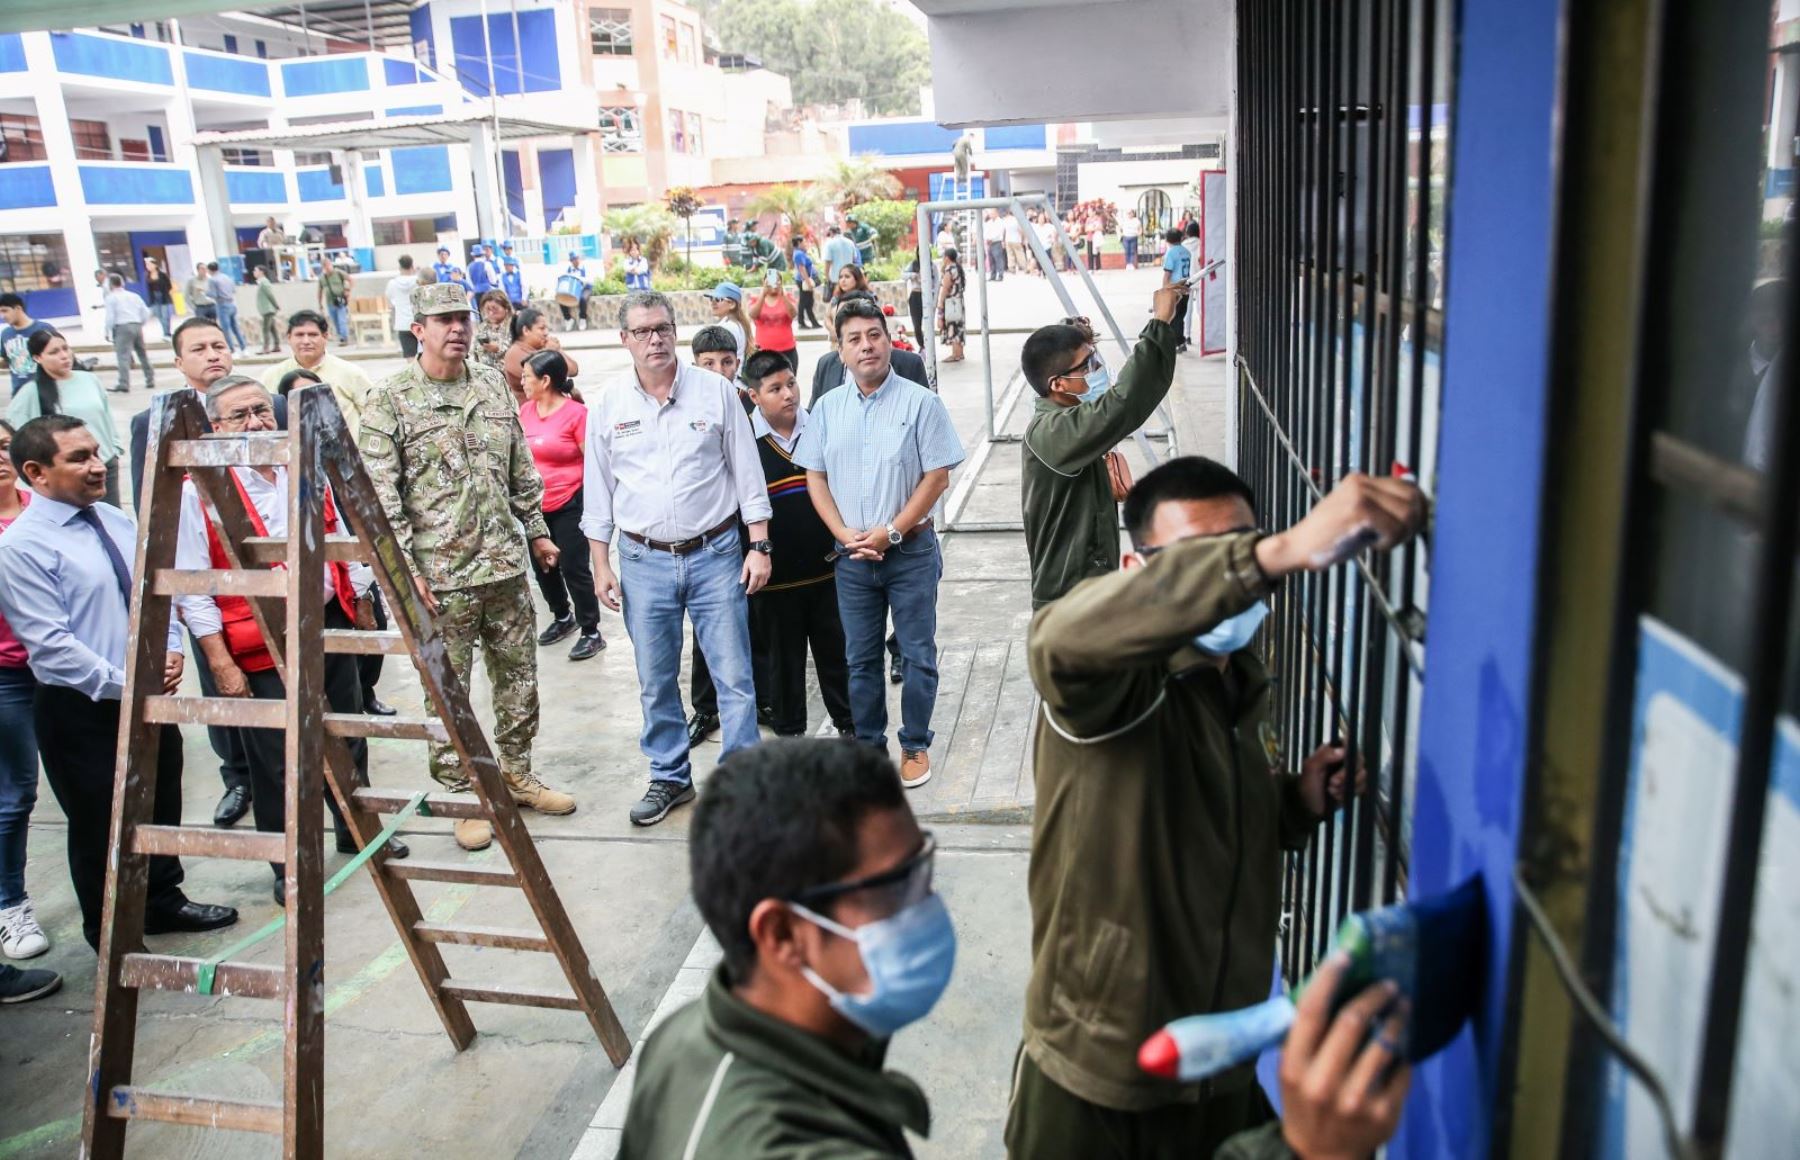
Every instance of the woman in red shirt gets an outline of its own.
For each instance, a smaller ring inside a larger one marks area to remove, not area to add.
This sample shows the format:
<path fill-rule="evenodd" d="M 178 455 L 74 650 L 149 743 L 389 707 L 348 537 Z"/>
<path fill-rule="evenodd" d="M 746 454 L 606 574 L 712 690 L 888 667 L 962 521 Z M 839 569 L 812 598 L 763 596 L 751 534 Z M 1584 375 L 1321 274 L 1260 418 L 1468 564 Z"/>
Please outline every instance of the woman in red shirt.
<path fill-rule="evenodd" d="M 539 350 L 520 364 L 520 381 L 526 398 L 518 413 L 527 441 L 545 487 L 541 505 L 551 536 L 559 550 L 559 564 L 549 571 L 536 570 L 538 585 L 555 618 L 538 638 L 540 646 L 551 644 L 580 629 L 581 636 L 568 654 L 571 660 L 586 660 L 607 647 L 599 629 L 599 607 L 591 570 L 588 542 L 580 529 L 587 411 L 574 387 L 569 360 L 558 350 Z"/>
<path fill-rule="evenodd" d="M 29 818 L 35 805 L 39 776 L 39 763 L 33 723 L 33 703 L 36 681 L 28 665 L 26 651 L 0 616 L 0 954 L 17 961 L 46 953 L 50 944 L 36 920 L 24 882 Z M 0 420 L 0 538 L 31 500 L 31 493 L 20 487 L 9 453 L 14 428 Z"/>
<path fill-rule="evenodd" d="M 794 326 L 798 312 L 797 301 L 782 288 L 780 272 L 771 270 L 766 273 L 760 294 L 751 305 L 750 313 L 755 325 L 755 345 L 758 350 L 767 350 L 782 354 L 788 361 L 794 372 L 798 374 L 799 364 Z"/>

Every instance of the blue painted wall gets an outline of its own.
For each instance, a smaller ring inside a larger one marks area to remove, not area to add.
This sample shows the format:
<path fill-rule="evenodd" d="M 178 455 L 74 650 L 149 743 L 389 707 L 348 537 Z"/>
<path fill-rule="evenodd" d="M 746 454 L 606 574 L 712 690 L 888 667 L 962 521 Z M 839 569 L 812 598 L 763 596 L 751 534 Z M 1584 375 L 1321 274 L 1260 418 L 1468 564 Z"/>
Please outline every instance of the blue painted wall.
<path fill-rule="evenodd" d="M 1516 859 L 1530 702 L 1546 416 L 1553 140 L 1558 18 L 1557 0 L 1461 0 L 1450 186 L 1443 404 L 1429 630 L 1410 882 L 1414 895 L 1438 893 L 1477 871 L 1484 873 L 1493 928 L 1485 998 L 1474 1028 L 1417 1073 L 1393 1155 L 1418 1158 L 1486 1156 L 1494 1106 L 1505 1096 L 1499 1072 L 1513 936 L 1511 872 Z"/>
<path fill-rule="evenodd" d="M 299 198 L 303 202 L 313 202 L 339 200 L 345 196 L 345 190 L 341 184 L 332 182 L 329 168 L 318 168 L 297 170 L 295 175 Z"/>
<path fill-rule="evenodd" d="M 152 165 L 107 165 L 83 164 L 78 167 L 84 197 L 89 205 L 193 205 L 194 195 L 190 174 L 185 169 Z"/>
<path fill-rule="evenodd" d="M 393 149 L 389 151 L 389 165 L 393 174 L 394 193 L 398 195 L 425 193 L 447 192 L 452 189 L 452 179 L 447 146 L 426 146 L 413 148 Z"/>
<path fill-rule="evenodd" d="M 268 65 L 253 59 L 229 58 L 186 50 L 183 55 L 188 84 L 190 88 L 264 97 L 272 95 Z"/>
<path fill-rule="evenodd" d="M 424 44 L 424 63 L 427 67 L 436 69 L 437 65 L 435 38 L 431 17 L 431 5 L 424 4 L 412 10 L 409 17 L 409 24 L 412 42 L 416 46 Z M 390 79 L 389 84 L 397 83 Z"/>
<path fill-rule="evenodd" d="M 284 93 L 289 97 L 295 97 L 367 90 L 370 86 L 366 59 L 358 56 L 316 58 L 281 64 Z"/>
<path fill-rule="evenodd" d="M 389 86 L 394 86 L 418 83 L 423 79 L 415 65 L 407 61 L 391 59 L 383 59 L 384 82 Z M 415 24 L 414 30 L 416 35 L 416 19 L 422 9 L 413 13 Z"/>
<path fill-rule="evenodd" d="M 366 193 L 372 197 L 384 196 L 386 191 L 385 175 L 383 171 L 378 165 L 370 164 L 365 164 L 364 171 Z"/>
<path fill-rule="evenodd" d="M 173 85 L 173 72 L 168 50 L 159 46 L 80 33 L 53 33 L 51 39 L 55 62 L 60 72 L 163 85 Z"/>
<path fill-rule="evenodd" d="M 27 70 L 21 34 L 16 33 L 0 34 L 0 72 L 18 72 Z"/>
<path fill-rule="evenodd" d="M 30 290 L 22 293 L 27 313 L 34 318 L 49 320 L 78 317 L 80 313 L 76 294 L 73 289 Z"/>
<path fill-rule="evenodd" d="M 49 207 L 57 205 L 49 165 L 14 165 L 0 166 L 0 210 Z"/>
<path fill-rule="evenodd" d="M 986 150 L 1040 150 L 1046 148 L 1047 130 L 1046 125 L 1031 125 L 999 126 L 987 128 L 984 132 L 984 142 Z"/>
<path fill-rule="evenodd" d="M 869 153 L 892 156 L 941 153 L 948 153 L 961 135 L 960 131 L 945 128 L 934 123 L 921 121 L 850 125 L 848 133 L 848 143 L 851 154 Z"/>
<path fill-rule="evenodd" d="M 480 15 L 456 17 L 450 21 L 455 74 L 467 92 L 479 96 L 488 96 L 488 46 L 493 50 L 493 86 L 499 94 L 556 90 L 561 87 L 559 65 L 556 52 L 555 12 L 543 9 L 517 13 L 518 41 L 514 39 L 514 17 L 512 13 L 489 13 L 485 43 Z"/>
<path fill-rule="evenodd" d="M 441 105 L 431 104 L 427 105 L 408 106 L 386 109 L 385 114 L 390 117 L 423 116 L 440 114 L 444 111 Z"/>
<path fill-rule="evenodd" d="M 538 154 L 540 173 L 540 183 L 544 204 L 545 221 L 552 221 L 561 210 L 575 204 L 575 183 L 573 150 L 540 150 Z"/>
<path fill-rule="evenodd" d="M 225 175 L 228 199 L 232 205 L 249 204 L 284 204 L 290 199 L 284 175 L 276 171 L 226 170 Z"/>

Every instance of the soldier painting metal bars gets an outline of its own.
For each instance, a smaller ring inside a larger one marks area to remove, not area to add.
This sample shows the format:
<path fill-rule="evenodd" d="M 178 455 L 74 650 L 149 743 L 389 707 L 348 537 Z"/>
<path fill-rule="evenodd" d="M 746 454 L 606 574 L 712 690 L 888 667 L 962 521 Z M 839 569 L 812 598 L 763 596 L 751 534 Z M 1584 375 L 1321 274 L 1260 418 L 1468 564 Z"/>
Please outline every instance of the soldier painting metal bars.
<path fill-rule="evenodd" d="M 1287 527 L 1347 473 L 1411 473 L 1430 494 L 1435 465 L 1444 171 L 1447 161 L 1451 5 L 1445 0 L 1311 0 L 1295 4 L 1248 0 L 1240 6 L 1239 267 L 1239 467 L 1257 494 L 1263 525 Z M 1423 671 L 1429 537 L 1384 558 L 1288 581 L 1263 632 L 1265 658 L 1278 678 L 1278 713 L 1285 753 L 1300 754 L 1338 738 L 1370 772 L 1370 792 L 1325 827 L 1306 852 L 1289 857 L 1284 888 L 1283 970 L 1291 981 L 1304 977 L 1323 954 L 1344 914 L 1398 898 L 1405 886 L 1418 697 Z"/>

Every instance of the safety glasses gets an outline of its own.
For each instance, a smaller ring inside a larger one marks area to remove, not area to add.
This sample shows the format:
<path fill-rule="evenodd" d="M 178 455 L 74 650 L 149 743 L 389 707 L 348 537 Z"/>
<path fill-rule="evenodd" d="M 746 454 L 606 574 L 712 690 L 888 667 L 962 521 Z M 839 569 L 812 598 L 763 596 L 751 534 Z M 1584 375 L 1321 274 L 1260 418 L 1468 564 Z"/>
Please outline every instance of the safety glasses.
<path fill-rule="evenodd" d="M 930 895 L 936 847 L 935 836 L 926 830 L 919 851 L 901 864 L 881 873 L 847 881 L 806 888 L 789 899 L 815 910 L 852 893 L 865 895 L 864 904 L 871 912 L 884 916 L 894 914 Z"/>

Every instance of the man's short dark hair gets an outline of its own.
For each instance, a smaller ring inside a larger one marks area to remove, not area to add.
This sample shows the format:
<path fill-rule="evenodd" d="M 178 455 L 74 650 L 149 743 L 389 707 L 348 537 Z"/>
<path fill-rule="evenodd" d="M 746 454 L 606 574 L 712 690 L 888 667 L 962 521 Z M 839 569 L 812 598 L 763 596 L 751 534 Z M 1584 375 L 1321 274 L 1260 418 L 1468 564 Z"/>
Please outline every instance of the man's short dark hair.
<path fill-rule="evenodd" d="M 223 334 L 222 329 L 216 320 L 195 315 L 177 325 L 171 337 L 171 342 L 174 352 L 178 356 L 184 352 L 184 336 L 190 331 L 207 328 L 218 330 Z"/>
<path fill-rule="evenodd" d="M 308 325 L 314 326 L 323 334 L 328 333 L 328 325 L 326 319 L 320 312 L 310 309 L 302 309 L 291 314 L 287 321 L 284 333 L 291 334 L 295 329 Z"/>
<path fill-rule="evenodd" d="M 109 286 L 116 289 L 124 287 L 124 280 L 122 276 L 116 273 L 108 275 L 107 282 Z"/>
<path fill-rule="evenodd" d="M 53 464 L 58 448 L 57 436 L 61 433 L 87 427 L 81 419 L 64 413 L 36 417 L 18 428 L 13 437 L 10 453 L 16 471 L 23 478 L 25 463 L 36 462 L 47 467 Z"/>
<path fill-rule="evenodd" d="M 852 319 L 872 319 L 880 321 L 886 326 L 886 317 L 872 295 L 868 297 L 850 297 L 841 304 L 833 316 L 833 333 L 841 337 L 843 326 Z"/>
<path fill-rule="evenodd" d="M 787 899 L 808 888 L 842 881 L 859 862 L 858 826 L 873 811 L 907 808 L 897 773 L 886 755 L 869 747 L 832 740 L 789 737 L 735 752 L 723 761 L 706 784 L 692 819 L 689 838 L 691 889 L 698 909 L 722 948 L 727 969 L 734 983 L 748 979 L 756 966 L 757 949 L 747 927 L 753 910 L 763 899 Z"/>
<path fill-rule="evenodd" d="M 0 293 L 0 308 L 25 309 L 25 302 L 19 294 L 11 292 Z"/>
<path fill-rule="evenodd" d="M 398 260 L 398 267 L 404 271 L 413 269 L 413 259 L 408 255 L 401 255 Z"/>
<path fill-rule="evenodd" d="M 714 325 L 704 327 L 695 333 L 691 341 L 691 352 L 697 358 L 703 354 L 724 353 L 735 355 L 739 353 L 735 335 L 723 327 Z"/>
<path fill-rule="evenodd" d="M 1074 353 L 1091 342 L 1088 335 L 1078 327 L 1064 324 L 1054 324 L 1039 328 L 1028 337 L 1021 351 L 1021 367 L 1025 378 L 1038 395 L 1045 396 L 1049 393 L 1051 380 L 1067 371 Z"/>
<path fill-rule="evenodd" d="M 762 382 L 767 376 L 782 370 L 792 371 L 792 365 L 783 352 L 768 350 L 760 350 L 751 356 L 742 369 L 740 376 L 748 387 L 754 390 L 760 390 Z"/>
<path fill-rule="evenodd" d="M 1171 228 L 1165 232 L 1164 237 L 1165 242 L 1172 246 L 1181 244 L 1183 239 L 1183 232 L 1178 228 Z"/>
<path fill-rule="evenodd" d="M 1254 517 L 1257 509 L 1254 494 L 1248 484 L 1229 468 L 1209 458 L 1198 456 L 1183 456 L 1161 464 L 1137 480 L 1124 501 L 1122 518 L 1133 544 L 1142 548 L 1149 534 L 1156 509 L 1164 502 L 1197 501 L 1235 497 L 1244 500 Z"/>
<path fill-rule="evenodd" d="M 1200 227 L 1198 221 L 1190 221 L 1185 228 L 1183 236 L 1188 237 L 1196 238 L 1200 237 Z"/>
<path fill-rule="evenodd" d="M 211 272 L 217 273 L 220 268 L 219 263 L 216 261 L 210 261 L 206 264 L 206 268 Z"/>

